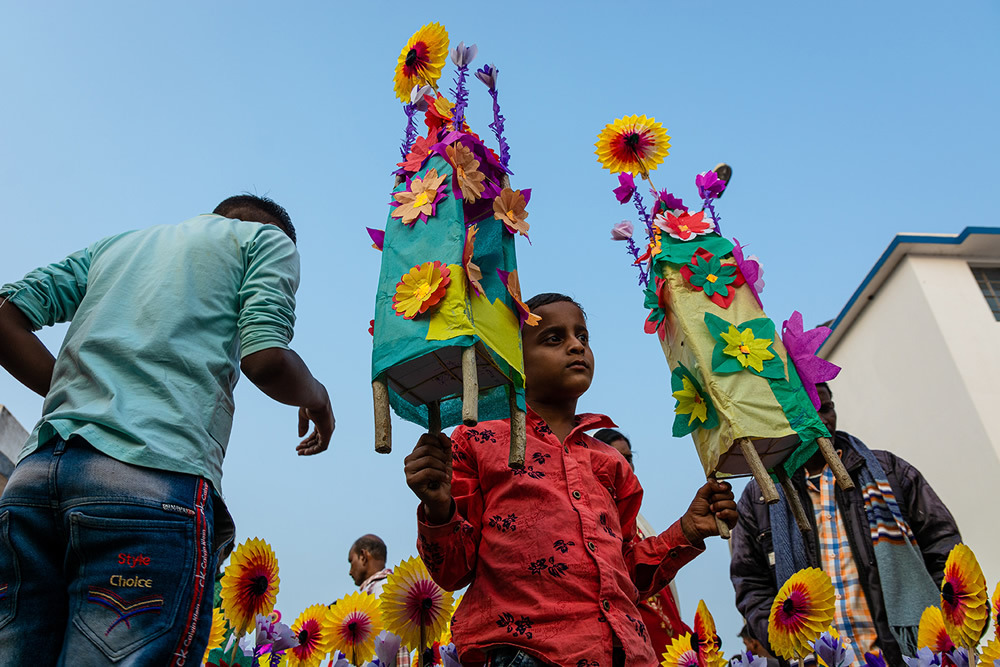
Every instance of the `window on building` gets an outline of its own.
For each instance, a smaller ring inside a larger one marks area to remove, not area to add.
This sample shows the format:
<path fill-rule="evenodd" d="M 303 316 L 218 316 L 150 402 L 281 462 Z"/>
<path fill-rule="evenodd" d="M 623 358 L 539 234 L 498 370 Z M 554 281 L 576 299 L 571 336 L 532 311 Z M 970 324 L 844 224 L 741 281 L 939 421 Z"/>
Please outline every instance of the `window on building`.
<path fill-rule="evenodd" d="M 996 320 L 1000 321 L 1000 267 L 974 267 L 970 267 L 989 306 Z"/>

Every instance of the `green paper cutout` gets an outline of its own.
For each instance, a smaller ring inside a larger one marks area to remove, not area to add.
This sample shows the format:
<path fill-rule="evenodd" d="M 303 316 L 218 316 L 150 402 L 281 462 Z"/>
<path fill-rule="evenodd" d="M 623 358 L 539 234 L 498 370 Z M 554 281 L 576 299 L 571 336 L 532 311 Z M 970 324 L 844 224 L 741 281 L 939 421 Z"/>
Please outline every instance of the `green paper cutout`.
<path fill-rule="evenodd" d="M 729 296 L 729 287 L 735 280 L 737 267 L 731 264 L 723 265 L 717 256 L 713 256 L 708 260 L 699 255 L 695 255 L 693 260 L 687 265 L 691 272 L 690 284 L 701 288 L 708 297 L 717 294 L 724 298 Z M 716 279 L 714 282 L 708 279 L 713 275 Z"/>
<path fill-rule="evenodd" d="M 688 264 L 699 248 L 703 248 L 721 260 L 727 255 L 731 253 L 734 247 L 731 241 L 716 234 L 698 236 L 689 241 L 681 241 L 670 236 L 666 233 L 661 234 L 661 252 L 653 257 L 655 274 L 663 274 L 655 265 L 664 262 L 675 265 L 681 265 Z"/>
<path fill-rule="evenodd" d="M 785 379 L 785 365 L 773 350 L 773 342 L 775 338 L 775 324 L 768 318 L 755 318 L 742 323 L 737 326 L 710 313 L 706 312 L 704 316 L 705 323 L 713 338 L 717 341 L 712 356 L 712 370 L 717 373 L 727 374 L 745 370 L 762 377 L 774 379 Z M 735 326 L 741 332 L 749 328 L 753 333 L 754 339 L 767 339 L 771 341 L 766 348 L 773 355 L 771 359 L 763 360 L 762 365 L 762 370 L 758 371 L 749 365 L 744 367 L 737 358 L 726 354 L 724 350 L 728 344 L 722 337 L 722 333 L 728 333 L 731 326 Z"/>
<path fill-rule="evenodd" d="M 706 406 L 706 419 L 702 423 L 697 417 L 692 420 L 691 413 L 676 413 L 677 407 L 681 404 L 678 398 L 674 409 L 675 417 L 672 427 L 672 436 L 677 437 L 682 437 L 691 433 L 700 427 L 707 430 L 715 428 L 719 425 L 718 415 L 707 393 L 694 375 L 682 364 L 678 364 L 671 374 L 671 388 L 672 392 L 684 391 L 683 380 L 686 376 Z"/>

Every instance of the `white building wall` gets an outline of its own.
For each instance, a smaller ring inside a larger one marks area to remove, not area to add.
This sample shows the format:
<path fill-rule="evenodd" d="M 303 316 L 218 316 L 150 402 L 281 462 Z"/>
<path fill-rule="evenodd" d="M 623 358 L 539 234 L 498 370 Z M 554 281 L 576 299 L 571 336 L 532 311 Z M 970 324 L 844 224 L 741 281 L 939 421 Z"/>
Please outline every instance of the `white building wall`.
<path fill-rule="evenodd" d="M 828 359 L 844 368 L 831 384 L 838 415 L 838 427 L 857 436 L 872 448 L 891 450 L 917 467 L 954 514 L 965 542 L 972 548 L 983 567 L 991 591 L 1000 579 L 1000 535 L 990 506 L 1000 478 L 1000 457 L 998 453 L 997 389 L 992 379 L 1000 369 L 1000 324 L 994 321 L 964 259 L 906 256 L 850 328 Z"/>
<path fill-rule="evenodd" d="M 27 439 L 28 433 L 4 406 L 0 404 L 0 494 L 6 485 L 8 475 Z"/>

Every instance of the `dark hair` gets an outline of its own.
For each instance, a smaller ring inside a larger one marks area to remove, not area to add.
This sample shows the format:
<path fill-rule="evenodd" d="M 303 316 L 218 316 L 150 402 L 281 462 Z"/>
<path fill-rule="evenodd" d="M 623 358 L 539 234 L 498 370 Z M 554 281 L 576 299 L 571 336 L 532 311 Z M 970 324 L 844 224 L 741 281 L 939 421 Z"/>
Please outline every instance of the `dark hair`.
<path fill-rule="evenodd" d="M 586 313 L 581 305 L 569 296 L 559 293 L 541 293 L 532 297 L 525 302 L 529 309 L 533 311 L 538 308 L 544 306 L 562 302 L 569 303 L 580 309 L 586 319 Z"/>
<path fill-rule="evenodd" d="M 361 551 L 366 551 L 377 561 L 385 561 L 387 557 L 387 549 L 383 540 L 374 534 L 367 534 L 357 539 L 349 550 L 353 553 L 361 553 Z"/>
<path fill-rule="evenodd" d="M 609 428 L 603 428 L 594 433 L 592 436 L 609 445 L 618 440 L 624 440 L 628 445 L 631 452 L 631 442 L 624 434 L 617 430 Z"/>
<path fill-rule="evenodd" d="M 817 391 L 820 388 L 824 388 L 829 394 L 832 399 L 833 393 L 828 383 L 826 381 L 817 383 L 816 384 Z"/>
<path fill-rule="evenodd" d="M 268 197 L 246 193 L 227 198 L 214 209 L 213 214 L 229 217 L 251 222 L 273 223 L 282 228 L 293 242 L 297 240 L 294 226 L 288 213 L 284 208 Z"/>

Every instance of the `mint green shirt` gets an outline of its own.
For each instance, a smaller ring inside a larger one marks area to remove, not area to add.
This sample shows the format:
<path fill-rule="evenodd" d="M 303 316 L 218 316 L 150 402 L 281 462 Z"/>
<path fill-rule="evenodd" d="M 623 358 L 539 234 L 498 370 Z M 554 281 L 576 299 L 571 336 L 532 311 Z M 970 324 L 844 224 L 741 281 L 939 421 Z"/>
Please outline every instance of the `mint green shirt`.
<path fill-rule="evenodd" d="M 203 215 L 181 223 L 128 232 L 101 240 L 57 263 L 31 271 L 22 280 L 0 288 L 37 328 L 71 320 L 55 364 L 52 384 L 43 404 L 43 414 L 19 456 L 19 461 L 57 434 L 64 438 L 78 434 L 107 455 L 130 464 L 197 475 L 209 479 L 220 494 L 223 459 L 231 432 L 239 358 L 267 348 L 287 348 L 293 335 L 295 295 L 299 280 L 299 255 L 293 242 L 276 226 Z"/>

